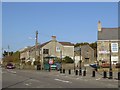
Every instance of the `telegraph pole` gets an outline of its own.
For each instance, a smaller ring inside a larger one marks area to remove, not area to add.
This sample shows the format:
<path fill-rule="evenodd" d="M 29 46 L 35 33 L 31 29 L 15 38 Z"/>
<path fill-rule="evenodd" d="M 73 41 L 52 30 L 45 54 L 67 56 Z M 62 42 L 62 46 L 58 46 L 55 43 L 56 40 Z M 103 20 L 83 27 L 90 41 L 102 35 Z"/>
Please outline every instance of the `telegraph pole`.
<path fill-rule="evenodd" d="M 36 31 L 36 36 L 35 40 L 36 38 L 35 45 L 35 62 L 37 59 L 37 55 L 36 55 L 38 44 L 38 31 Z"/>

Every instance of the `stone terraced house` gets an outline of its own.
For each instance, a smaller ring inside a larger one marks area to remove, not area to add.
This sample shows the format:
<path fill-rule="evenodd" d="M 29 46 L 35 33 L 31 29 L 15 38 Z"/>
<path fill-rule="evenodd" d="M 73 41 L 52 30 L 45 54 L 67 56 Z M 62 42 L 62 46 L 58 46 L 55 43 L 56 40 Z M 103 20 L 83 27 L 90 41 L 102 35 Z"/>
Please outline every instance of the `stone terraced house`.
<path fill-rule="evenodd" d="M 116 64 L 119 60 L 120 55 L 119 55 L 118 51 L 119 53 L 119 46 L 120 40 L 118 39 L 118 35 L 119 29 L 117 28 L 103 28 L 100 21 L 98 23 L 98 34 L 97 49 L 97 60 L 105 63 L 110 63 L 110 59 L 112 63 L 112 64 Z"/>
<path fill-rule="evenodd" d="M 36 60 L 34 59 L 39 59 L 41 63 L 42 66 L 43 64 L 44 60 L 44 56 L 45 57 L 49 56 L 52 57 L 65 58 L 63 57 L 68 56 L 72 58 L 73 60 L 74 54 L 74 44 L 73 44 L 69 42 L 60 42 L 56 40 L 56 36 L 52 36 L 52 40 L 49 41 L 37 46 L 37 50 L 35 46 L 30 47 L 25 49 L 21 51 L 20 55 L 20 59 L 23 60 L 28 61 L 26 60 L 34 62 Z M 62 57 L 61 56 L 62 54 Z"/>

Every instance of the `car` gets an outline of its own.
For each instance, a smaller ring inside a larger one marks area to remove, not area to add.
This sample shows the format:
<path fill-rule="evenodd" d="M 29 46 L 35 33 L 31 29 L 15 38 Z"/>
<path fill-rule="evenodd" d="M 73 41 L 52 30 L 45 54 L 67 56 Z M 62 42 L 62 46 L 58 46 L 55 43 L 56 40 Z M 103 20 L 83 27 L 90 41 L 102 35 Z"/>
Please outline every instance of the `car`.
<path fill-rule="evenodd" d="M 108 63 L 104 63 L 100 66 L 103 68 L 110 68 L 110 64 Z"/>
<path fill-rule="evenodd" d="M 93 68 L 100 68 L 100 66 L 96 64 L 91 64 L 89 65 Z"/>
<path fill-rule="evenodd" d="M 116 63 L 116 67 L 115 65 L 116 68 L 120 68 L 120 63 Z"/>
<path fill-rule="evenodd" d="M 53 64 L 51 65 L 50 66 L 51 70 L 56 70 L 57 68 L 58 67 L 54 64 Z"/>
<path fill-rule="evenodd" d="M 12 63 L 8 63 L 6 66 L 6 69 L 14 69 L 15 67 Z"/>
<path fill-rule="evenodd" d="M 61 64 L 59 63 L 55 63 L 56 66 L 58 71 L 61 69 Z"/>

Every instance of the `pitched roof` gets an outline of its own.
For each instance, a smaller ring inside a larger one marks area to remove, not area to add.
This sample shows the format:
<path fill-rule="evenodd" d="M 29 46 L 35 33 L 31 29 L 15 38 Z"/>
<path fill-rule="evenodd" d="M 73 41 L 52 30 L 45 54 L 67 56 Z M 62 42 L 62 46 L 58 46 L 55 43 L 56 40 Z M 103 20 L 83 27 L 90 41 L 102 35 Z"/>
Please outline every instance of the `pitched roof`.
<path fill-rule="evenodd" d="M 102 28 L 102 30 L 100 31 L 98 31 L 98 40 L 118 40 L 118 28 Z"/>
<path fill-rule="evenodd" d="M 75 45 L 69 42 L 58 42 L 61 44 L 65 46 L 73 46 Z M 49 43 L 50 42 L 52 41 L 47 41 L 49 42 L 46 42 L 42 44 L 41 43 L 41 47 L 42 47 Z"/>
<path fill-rule="evenodd" d="M 61 44 L 65 46 L 73 46 L 75 45 L 69 42 L 58 42 Z"/>
<path fill-rule="evenodd" d="M 42 48 L 44 46 L 50 42 L 52 41 L 47 41 L 49 42 L 46 42 L 40 45 Z"/>

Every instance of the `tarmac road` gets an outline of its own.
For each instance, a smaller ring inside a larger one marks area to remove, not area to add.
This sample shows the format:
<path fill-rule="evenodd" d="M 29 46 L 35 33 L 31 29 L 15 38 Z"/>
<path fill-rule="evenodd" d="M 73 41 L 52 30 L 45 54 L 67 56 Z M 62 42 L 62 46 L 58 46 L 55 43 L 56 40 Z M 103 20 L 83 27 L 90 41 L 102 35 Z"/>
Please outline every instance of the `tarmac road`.
<path fill-rule="evenodd" d="M 77 76 L 73 74 L 71 75 L 65 74 L 61 74 L 57 71 L 50 71 L 52 72 L 44 71 L 28 70 L 9 69 L 3 69 L 1 73 L 2 73 L 2 88 L 118 88 L 118 80 L 112 79 L 113 80 L 105 79 L 98 77 L 94 78 L 89 75 L 88 75 L 85 77 L 81 76 Z"/>

